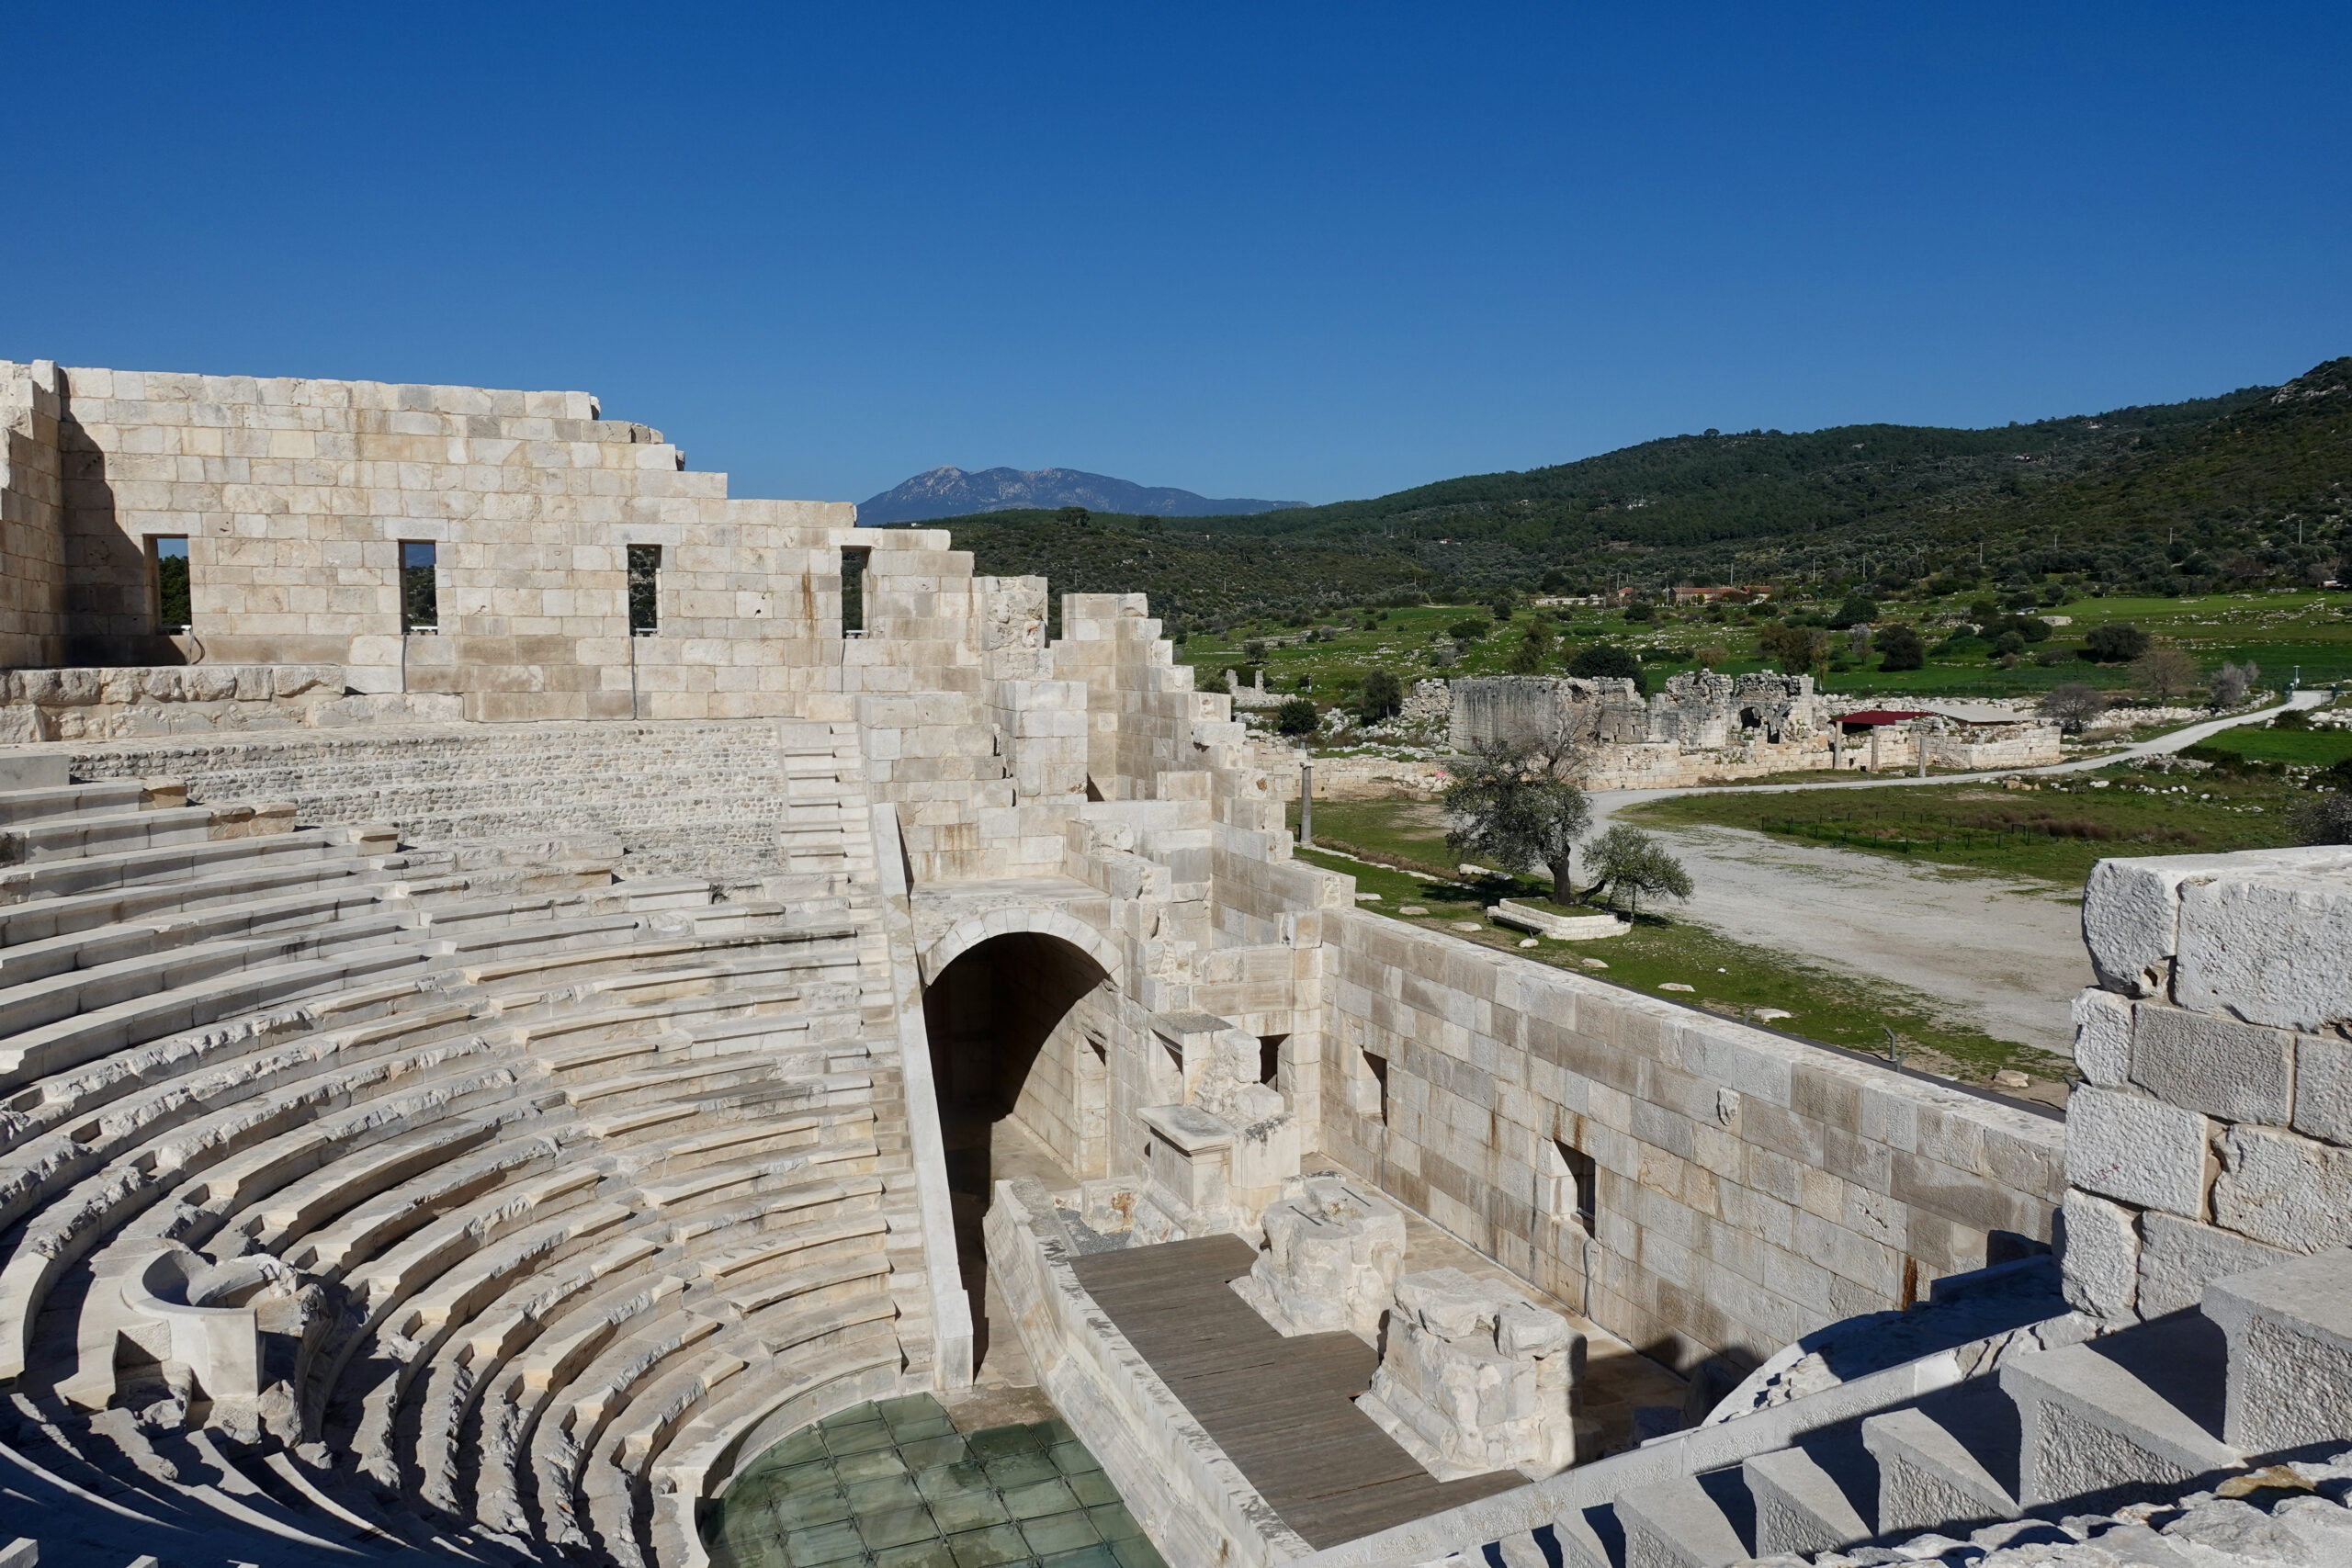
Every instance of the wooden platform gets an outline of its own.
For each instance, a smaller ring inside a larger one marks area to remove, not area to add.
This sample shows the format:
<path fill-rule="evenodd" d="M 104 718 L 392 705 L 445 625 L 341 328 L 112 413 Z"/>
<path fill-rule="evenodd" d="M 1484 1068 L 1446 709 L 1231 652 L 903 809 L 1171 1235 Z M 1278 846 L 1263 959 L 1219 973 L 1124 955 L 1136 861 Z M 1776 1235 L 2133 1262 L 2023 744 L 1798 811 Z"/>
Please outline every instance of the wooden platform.
<path fill-rule="evenodd" d="M 1370 1386 L 1376 1353 L 1350 1333 L 1283 1337 L 1228 1286 L 1254 1263 L 1254 1249 L 1236 1236 L 1216 1236 L 1078 1257 L 1071 1260 L 1077 1279 L 1288 1526 L 1319 1550 L 1524 1483 L 1513 1471 L 1441 1484 L 1351 1403 Z"/>

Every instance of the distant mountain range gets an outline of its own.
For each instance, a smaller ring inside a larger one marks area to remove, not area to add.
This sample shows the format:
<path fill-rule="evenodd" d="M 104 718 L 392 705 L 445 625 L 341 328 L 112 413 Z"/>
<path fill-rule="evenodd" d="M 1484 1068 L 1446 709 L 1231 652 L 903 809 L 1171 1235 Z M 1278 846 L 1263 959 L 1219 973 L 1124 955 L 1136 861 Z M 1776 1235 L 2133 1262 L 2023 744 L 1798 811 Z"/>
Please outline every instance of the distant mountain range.
<path fill-rule="evenodd" d="M 1058 468 L 1025 471 L 1001 467 L 974 472 L 944 466 L 918 475 L 861 503 L 857 517 L 862 524 L 890 524 L 1012 510 L 1056 510 L 1069 505 L 1114 513 L 1188 516 L 1253 514 L 1307 503 L 1240 498 L 1210 498 L 1179 488 L 1141 486 L 1120 479 Z"/>

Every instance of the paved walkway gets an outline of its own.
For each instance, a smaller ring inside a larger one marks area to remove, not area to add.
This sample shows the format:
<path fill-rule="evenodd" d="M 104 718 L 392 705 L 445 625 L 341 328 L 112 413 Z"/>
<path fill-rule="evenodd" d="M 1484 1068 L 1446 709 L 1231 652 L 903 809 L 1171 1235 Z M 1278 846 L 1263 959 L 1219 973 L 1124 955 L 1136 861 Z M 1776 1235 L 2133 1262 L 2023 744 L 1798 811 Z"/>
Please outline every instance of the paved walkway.
<path fill-rule="evenodd" d="M 1249 1244 L 1228 1235 L 1089 1255 L 1071 1259 L 1077 1280 L 1283 1520 L 1318 1550 L 1526 1483 L 1516 1471 L 1440 1483 L 1352 1402 L 1368 1388 L 1379 1357 L 1374 1349 L 1346 1331 L 1283 1337 L 1230 1289 L 1229 1280 L 1249 1271 L 1257 1253 Z"/>
<path fill-rule="evenodd" d="M 2072 1046 L 2071 999 L 2091 979 L 2080 936 L 2078 897 L 2037 881 L 1954 874 L 1895 858 L 1787 840 L 1729 827 L 1644 825 L 1670 842 L 1691 873 L 1698 891 L 1679 911 L 1727 935 L 1925 992 L 1988 1033 L 2066 1055 Z M 2104 755 L 2039 767 L 1925 777 L 1883 774 L 1791 784 L 1602 792 L 1591 795 L 1595 832 L 1629 805 L 1682 795 L 1771 793 L 1989 782 L 2016 775 L 2078 773 L 2181 750 L 2219 732 L 2329 701 L 2329 693 L 2313 689 L 2263 710 L 2199 724 Z"/>

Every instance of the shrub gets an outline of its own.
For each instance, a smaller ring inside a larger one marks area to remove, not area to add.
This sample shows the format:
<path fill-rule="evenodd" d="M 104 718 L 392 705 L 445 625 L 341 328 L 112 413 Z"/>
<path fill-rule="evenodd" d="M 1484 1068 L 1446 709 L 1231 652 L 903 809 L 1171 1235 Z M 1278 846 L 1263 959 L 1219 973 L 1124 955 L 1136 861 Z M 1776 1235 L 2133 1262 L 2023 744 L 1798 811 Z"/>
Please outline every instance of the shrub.
<path fill-rule="evenodd" d="M 2352 793 L 2333 792 L 2317 795 L 2296 807 L 2290 820 L 2301 843 L 2311 845 L 2330 844 L 2352 844 Z"/>
<path fill-rule="evenodd" d="M 1905 623 L 1897 623 L 1881 629 L 1876 635 L 1877 647 L 1882 656 L 1880 668 L 1886 672 L 1917 670 L 1924 668 L 1926 650 L 1915 628 Z"/>
<path fill-rule="evenodd" d="M 1511 673 L 1529 676 L 1542 674 L 1552 661 L 1555 649 L 1555 640 L 1552 623 L 1547 616 L 1539 615 L 1532 618 L 1519 644 L 1513 649 L 1507 660 L 1507 667 Z"/>
<path fill-rule="evenodd" d="M 1631 651 L 1619 644 L 1604 642 L 1580 648 L 1567 665 L 1569 674 L 1584 678 L 1623 678 L 1633 680 L 1637 692 L 1646 694 L 1646 682 L 1639 660 Z"/>
<path fill-rule="evenodd" d="M 1488 623 L 1476 618 L 1468 618 L 1453 623 L 1445 628 L 1445 635 L 1458 642 L 1466 643 L 1476 641 L 1484 637 L 1488 629 Z"/>
<path fill-rule="evenodd" d="M 2104 694 L 2083 682 L 2064 682 L 2052 689 L 2041 701 L 2039 710 L 2043 716 L 2055 720 L 2065 733 L 2077 733 L 2106 712 L 2110 703 Z"/>
<path fill-rule="evenodd" d="M 2257 666 L 2250 661 L 2244 665 L 2225 661 L 2215 672 L 2209 686 L 2209 704 L 2216 709 L 2233 707 L 2244 702 L 2259 673 Z M 2301 717 L 2300 714 L 2280 716 L 2281 720 L 2290 717 Z"/>
<path fill-rule="evenodd" d="M 1385 670 L 1373 670 L 1363 678 L 1357 703 L 1359 721 L 1366 725 L 1377 723 L 1401 711 L 1402 694 L 1400 683 L 1394 674 Z"/>
<path fill-rule="evenodd" d="M 2095 661 L 2106 663 L 2125 663 L 2138 659 L 2149 649 L 2151 640 L 2147 633 L 2130 624 L 2117 623 L 2094 627 L 2086 637 L 2086 649 Z"/>
<path fill-rule="evenodd" d="M 1653 605 L 1646 604 L 1636 604 L 1628 607 L 1624 613 L 1624 617 L 1627 622 L 1633 624 L 1649 623 L 1655 620 L 1657 612 Z"/>
<path fill-rule="evenodd" d="M 1488 606 L 1495 620 L 1498 622 L 1508 622 L 1512 618 L 1518 606 L 1518 596 L 1513 591 L 1506 588 L 1496 591 L 1487 602 Z"/>
<path fill-rule="evenodd" d="M 1261 639 L 1250 639 L 1243 644 L 1243 652 L 1246 659 L 1252 664 L 1261 663 L 1266 657 L 1266 643 Z"/>
<path fill-rule="evenodd" d="M 1320 716 L 1315 704 L 1305 696 L 1296 696 L 1285 700 L 1276 711 L 1275 723 L 1278 732 L 1285 736 L 1298 737 L 1314 733 L 1319 728 Z"/>
<path fill-rule="evenodd" d="M 2151 648 L 2132 663 L 2132 673 L 2136 684 L 2161 701 L 2167 701 L 2194 688 L 2199 673 L 2194 660 L 2184 650 L 2167 644 Z"/>
<path fill-rule="evenodd" d="M 1829 619 L 1830 629 L 1843 630 L 1859 625 L 1869 625 L 1878 618 L 1878 606 L 1867 596 L 1858 592 L 1848 596 Z"/>

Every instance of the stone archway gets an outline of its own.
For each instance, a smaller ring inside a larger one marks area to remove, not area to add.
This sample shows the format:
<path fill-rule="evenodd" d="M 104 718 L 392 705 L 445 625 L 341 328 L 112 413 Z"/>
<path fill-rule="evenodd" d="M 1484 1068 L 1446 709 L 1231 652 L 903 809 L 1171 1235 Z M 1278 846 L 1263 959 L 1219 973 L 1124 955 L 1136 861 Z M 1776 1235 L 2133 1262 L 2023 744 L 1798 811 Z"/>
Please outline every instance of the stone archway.
<path fill-rule="evenodd" d="M 956 1232 L 959 1272 L 975 1305 L 975 1365 L 987 1359 L 994 1304 L 989 1298 L 982 1224 L 998 1180 L 1034 1175 L 1057 1189 L 1103 1172 L 1107 1159 L 1110 1052 L 1117 1016 L 1116 974 L 1095 954 L 1116 958 L 1097 933 L 1066 917 L 1023 910 L 1023 918 L 1069 929 L 988 931 L 959 943 L 960 926 L 926 949 L 922 966 L 926 981 L 922 1002 Z M 1081 932 L 1093 941 L 1083 946 L 1071 936 Z"/>

